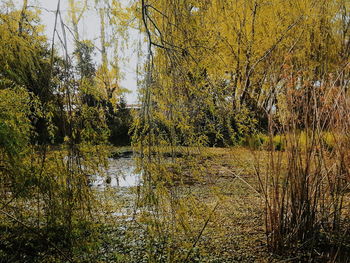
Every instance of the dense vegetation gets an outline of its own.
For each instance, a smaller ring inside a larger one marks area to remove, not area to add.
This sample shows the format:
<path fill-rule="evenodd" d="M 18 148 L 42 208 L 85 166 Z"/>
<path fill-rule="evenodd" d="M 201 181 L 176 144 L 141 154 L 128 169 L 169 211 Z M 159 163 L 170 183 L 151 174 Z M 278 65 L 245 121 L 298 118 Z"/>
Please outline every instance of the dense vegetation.
<path fill-rule="evenodd" d="M 349 109 L 350 3 L 346 0 L 216 0 L 209 1 L 147 0 L 124 2 L 110 0 L 67 0 L 67 17 L 62 16 L 61 0 L 52 14 L 55 18 L 51 39 L 44 34 L 40 13 L 42 9 L 25 0 L 18 6 L 10 0 L 1 0 L 0 18 L 0 262 L 350 262 L 350 158 Z M 131 113 L 124 96 L 126 91 L 120 87 L 122 72 L 119 57 L 121 45 L 133 40 L 127 36 L 137 29 L 140 35 L 137 50 L 140 60 L 137 66 L 140 107 Z M 98 174 L 109 185 L 112 179 L 108 169 L 112 158 L 119 158 L 130 153 L 129 148 L 115 147 L 131 145 L 137 173 L 141 176 L 139 185 L 127 188 L 108 186 L 102 190 L 94 187 L 93 176 Z M 81 38 L 80 26 L 88 11 L 100 19 L 98 41 Z"/>

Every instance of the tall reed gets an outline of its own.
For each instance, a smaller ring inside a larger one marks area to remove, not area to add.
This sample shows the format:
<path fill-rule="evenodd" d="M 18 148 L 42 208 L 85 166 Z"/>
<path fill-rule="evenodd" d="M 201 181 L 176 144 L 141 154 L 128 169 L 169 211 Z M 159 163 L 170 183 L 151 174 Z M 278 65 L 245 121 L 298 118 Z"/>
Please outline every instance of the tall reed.
<path fill-rule="evenodd" d="M 349 102 L 346 82 L 330 79 L 321 81 L 321 85 L 306 83 L 302 89 L 295 89 L 292 83 L 287 87 L 284 94 L 284 105 L 275 111 L 271 111 L 269 115 L 270 159 L 264 176 L 261 170 L 257 170 L 261 188 L 265 198 L 265 222 L 268 247 L 274 252 L 281 253 L 291 250 L 297 252 L 308 250 L 310 259 L 316 256 L 336 260 L 341 260 L 341 255 L 348 253 L 346 247 L 349 243 L 349 224 L 348 217 L 349 207 L 345 205 L 349 200 L 348 190 L 350 181 L 349 172 L 349 115 Z M 273 137 L 278 133 L 285 146 L 285 151 L 276 151 L 273 142 Z"/>

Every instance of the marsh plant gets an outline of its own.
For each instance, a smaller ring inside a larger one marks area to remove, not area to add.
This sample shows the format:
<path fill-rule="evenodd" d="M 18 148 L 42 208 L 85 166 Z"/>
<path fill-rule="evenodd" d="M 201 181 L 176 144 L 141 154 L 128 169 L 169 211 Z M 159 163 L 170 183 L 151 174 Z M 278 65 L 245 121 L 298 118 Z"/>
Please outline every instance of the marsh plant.
<path fill-rule="evenodd" d="M 261 190 L 265 197 L 265 218 L 267 242 L 271 250 L 280 253 L 290 250 L 296 253 L 304 251 L 308 257 L 332 258 L 336 261 L 343 262 L 348 256 L 348 235 L 349 221 L 348 200 L 344 198 L 349 190 L 348 129 L 348 96 L 345 83 L 332 80 L 322 80 L 322 86 L 316 87 L 306 85 L 301 91 L 287 88 L 285 92 L 284 111 L 279 113 L 283 116 L 282 122 L 276 122 L 271 112 L 270 117 L 270 158 L 265 172 L 257 168 L 257 173 L 261 186 Z M 276 133 L 284 136 L 285 149 L 277 152 L 273 144 L 273 139 Z M 309 251 L 308 255 L 305 251 Z"/>

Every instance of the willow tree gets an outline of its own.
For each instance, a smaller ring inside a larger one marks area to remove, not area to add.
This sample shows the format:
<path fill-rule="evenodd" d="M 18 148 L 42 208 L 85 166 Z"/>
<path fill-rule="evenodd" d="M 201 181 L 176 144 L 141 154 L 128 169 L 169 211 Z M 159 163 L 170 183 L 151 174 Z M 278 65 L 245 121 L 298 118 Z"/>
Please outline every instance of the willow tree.
<path fill-rule="evenodd" d="M 95 1 L 95 7 L 99 17 L 100 23 L 100 46 L 101 60 L 100 65 L 97 72 L 97 78 L 98 84 L 103 92 L 106 100 L 111 102 L 116 103 L 118 94 L 116 95 L 119 91 L 118 83 L 119 79 L 118 65 L 114 64 L 108 59 L 109 47 L 113 44 L 109 41 L 107 41 L 109 27 L 110 23 L 109 15 L 110 10 L 109 1 Z M 114 50 L 116 54 L 113 57 L 118 56 L 118 50 Z"/>
<path fill-rule="evenodd" d="M 226 131 L 229 135 L 226 139 L 237 141 L 241 137 L 260 129 L 267 130 L 267 114 L 275 103 L 278 90 L 283 83 L 282 69 L 287 59 L 297 60 L 297 65 L 309 66 L 306 68 L 299 68 L 305 72 L 312 72 L 311 66 L 316 66 L 315 79 L 322 75 L 326 68 L 336 65 L 337 61 L 332 61 L 337 55 L 330 48 L 333 25 L 332 18 L 336 17 L 340 4 L 335 1 L 321 3 L 313 1 L 272 1 L 251 0 L 247 1 L 228 1 L 194 2 L 188 1 L 181 3 L 170 1 L 159 1 L 155 3 L 144 3 L 144 16 L 147 26 L 146 30 L 150 40 L 153 52 L 153 62 L 156 74 L 155 80 L 162 88 L 153 88 L 154 92 L 161 92 L 153 99 L 159 104 L 177 104 L 187 108 L 192 114 L 188 117 L 192 122 L 189 126 L 195 127 L 207 126 L 206 130 L 210 130 L 220 139 Z M 199 104 L 205 105 L 207 112 L 204 119 L 205 109 L 196 109 Z M 181 98 L 173 102 L 169 98 Z M 199 99 L 197 105 L 190 102 Z M 317 66 L 313 61 L 323 64 Z M 284 13 L 288 9 L 288 16 Z"/>
<path fill-rule="evenodd" d="M 0 12 L 1 47 L 0 52 L 0 93 L 2 110 L 0 115 L 1 195 L 0 217 L 2 233 L 1 238 L 1 257 L 6 261 L 22 261 L 31 256 L 33 260 L 42 259 L 42 253 L 49 254 L 51 259 L 55 261 L 61 258 L 67 261 L 73 261 L 75 247 L 80 247 L 81 243 L 76 240 L 77 234 L 83 227 L 86 231 L 91 219 L 92 198 L 87 182 L 87 174 L 96 173 L 105 159 L 101 156 L 104 150 L 98 150 L 97 144 L 105 142 L 109 132 L 105 126 L 103 111 L 95 108 L 88 108 L 73 91 L 76 90 L 76 83 L 67 57 L 59 58 L 56 52 L 54 38 L 51 51 L 39 23 L 38 10 L 30 6 L 28 0 L 28 8 L 17 10 L 12 6 Z M 55 122 L 57 118 L 65 124 L 62 130 L 64 143 L 52 150 L 52 142 L 58 142 Z M 44 129 L 44 140 L 37 135 L 38 126 Z M 22 250 L 13 250 L 19 243 L 25 244 Z M 60 9 L 59 3 L 56 12 L 56 23 Z M 99 162 L 93 155 L 99 151 Z M 59 34 L 54 27 L 54 35 Z"/>
<path fill-rule="evenodd" d="M 202 146 L 208 145 L 208 132 L 214 134 L 214 140 L 222 135 L 215 133 L 221 124 L 214 112 L 219 111 L 216 102 L 220 103 L 215 92 L 216 89 L 200 56 L 200 51 L 194 46 L 200 46 L 206 41 L 200 37 L 199 18 L 194 15 L 188 3 L 181 1 L 162 1 L 152 2 L 142 1 L 138 7 L 138 15 L 148 45 L 144 76 L 142 83 L 141 94 L 142 106 L 134 122 L 134 132 L 133 143 L 136 149 L 141 153 L 138 159 L 138 163 L 143 172 L 143 183 L 139 202 L 141 213 L 139 219 L 146 224 L 147 258 L 149 262 L 187 262 L 196 259 L 197 244 L 217 207 L 219 202 L 215 197 L 211 203 L 202 202 L 190 186 L 185 183 L 184 173 L 196 181 L 201 182 L 205 177 L 205 172 L 198 161 L 198 153 Z M 186 253 L 175 253 L 182 250 Z M 219 84 L 225 87 L 225 82 Z"/>
<path fill-rule="evenodd" d="M 341 83 L 346 88 L 349 27 L 348 4 L 344 1 L 309 1 L 259 0 L 177 1 L 171 0 L 148 1 L 144 0 L 139 2 L 139 16 L 148 45 L 148 57 L 142 91 L 143 106 L 139 118 L 135 123 L 135 146 L 139 147 L 146 157 L 141 163 L 146 171 L 146 181 L 149 188 L 145 196 L 156 203 L 167 202 L 156 193 L 162 191 L 163 196 L 167 196 L 173 213 L 183 215 L 180 210 L 173 209 L 181 202 L 181 197 L 162 185 L 163 180 L 172 182 L 176 176 L 176 169 L 161 159 L 153 158 L 155 152 L 161 155 L 164 148 L 169 150 L 174 161 L 176 157 L 176 146 L 201 146 L 234 143 L 239 142 L 242 137 L 251 135 L 257 131 L 270 131 L 272 136 L 281 129 L 286 132 L 314 129 L 319 116 L 315 113 L 315 109 L 324 102 L 324 95 L 334 92 L 333 88 Z M 284 201 L 295 206 L 282 208 L 275 202 L 274 193 L 282 193 L 275 189 L 266 194 L 271 203 L 267 203 L 267 210 L 274 206 L 270 219 L 282 217 L 286 225 L 281 225 L 274 221 L 265 223 L 268 237 L 276 233 L 285 233 L 284 237 L 275 244 L 276 248 L 292 235 L 295 242 L 308 240 L 314 234 L 319 222 L 315 210 L 305 212 L 304 208 L 306 204 L 314 204 L 318 209 L 321 205 L 315 193 L 311 191 L 315 185 L 307 184 L 308 172 L 296 175 L 298 183 L 289 185 L 288 177 L 284 178 L 288 189 Z M 296 235 L 292 232 L 300 225 L 312 226 L 306 232 L 304 228 L 299 228 Z M 298 192 L 297 185 L 306 185 L 306 192 Z M 178 217 L 174 216 L 172 223 L 176 227 Z M 160 190 L 156 187 L 152 189 L 152 184 L 158 185 Z M 320 131 L 328 125 L 321 125 Z M 332 115 L 332 111 L 327 111 L 328 116 Z M 302 223 L 299 218 L 306 218 Z M 268 240 L 270 245 L 275 241 Z M 167 209 L 165 213 L 171 214 Z"/>
<path fill-rule="evenodd" d="M 77 52 L 78 64 L 81 59 L 81 55 L 79 52 L 79 44 L 80 40 L 79 29 L 79 23 L 81 20 L 87 8 L 87 1 L 85 0 L 84 2 L 80 1 L 73 0 L 69 0 L 69 16 L 71 24 L 73 27 L 74 39 L 75 45 L 77 49 Z"/>

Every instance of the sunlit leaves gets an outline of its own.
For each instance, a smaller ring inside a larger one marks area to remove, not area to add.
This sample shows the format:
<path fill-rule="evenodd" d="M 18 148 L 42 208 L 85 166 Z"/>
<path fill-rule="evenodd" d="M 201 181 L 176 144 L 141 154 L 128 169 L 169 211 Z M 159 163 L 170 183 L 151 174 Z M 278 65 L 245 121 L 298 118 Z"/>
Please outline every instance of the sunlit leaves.
<path fill-rule="evenodd" d="M 25 89 L 21 88 L 16 88 L 14 89 L 0 89 L 0 109 L 1 107 L 0 116 L 0 150 L 12 157 L 19 158 L 14 156 L 21 154 L 26 148 L 29 142 L 29 139 L 31 127 L 31 123 L 29 118 L 30 112 L 30 98 L 29 94 Z"/>

